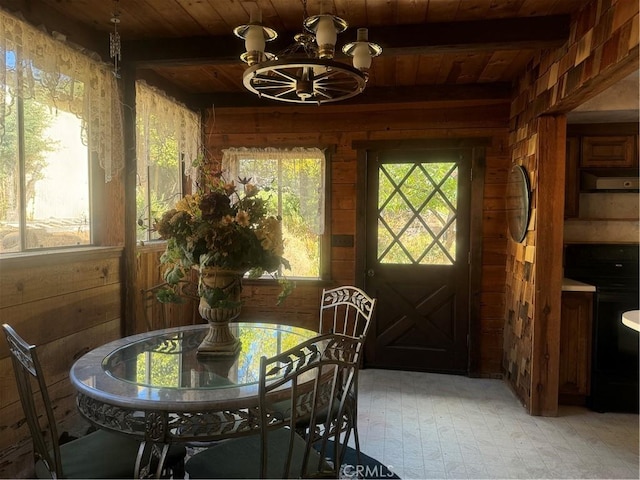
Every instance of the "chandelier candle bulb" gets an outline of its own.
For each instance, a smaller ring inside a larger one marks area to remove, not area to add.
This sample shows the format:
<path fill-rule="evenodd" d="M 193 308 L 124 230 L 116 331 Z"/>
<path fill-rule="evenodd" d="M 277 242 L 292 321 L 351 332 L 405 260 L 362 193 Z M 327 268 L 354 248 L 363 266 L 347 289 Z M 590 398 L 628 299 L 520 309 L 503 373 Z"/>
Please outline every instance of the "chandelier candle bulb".
<path fill-rule="evenodd" d="M 361 44 L 356 47 L 354 51 L 353 64 L 354 67 L 362 71 L 368 71 L 371 65 L 372 59 L 368 47 L 368 46 Z"/>
<path fill-rule="evenodd" d="M 254 57 L 249 60 L 254 62 L 249 65 L 261 60 L 264 53 L 266 43 L 262 27 L 259 25 L 250 25 L 246 33 L 245 40 L 245 47 L 248 54 Z"/>
<path fill-rule="evenodd" d="M 372 58 L 368 42 L 368 29 L 359 27 L 357 37 L 357 44 L 354 50 L 353 57 L 353 66 L 362 71 L 368 71 L 371 65 Z"/>
<path fill-rule="evenodd" d="M 319 49 L 318 54 L 320 58 L 333 58 L 335 49 L 335 44 L 337 40 L 337 33 L 333 18 L 331 15 L 321 15 L 317 24 L 316 39 Z"/>
<path fill-rule="evenodd" d="M 365 74 L 365 79 L 368 80 L 368 73 L 372 62 L 372 58 L 381 54 L 382 48 L 378 45 L 368 41 L 368 28 L 359 28 L 357 32 L 357 41 L 348 44 L 343 47 L 343 53 L 353 57 L 353 66 Z"/>
<path fill-rule="evenodd" d="M 241 55 L 241 60 L 251 66 L 263 61 L 273 58 L 272 54 L 265 52 L 265 46 L 267 41 L 271 41 L 277 38 L 277 34 L 273 29 L 263 26 L 261 23 L 262 16 L 261 11 L 256 5 L 251 11 L 250 16 L 250 23 L 236 27 L 233 31 L 236 36 L 245 40 L 245 48 L 246 52 Z"/>

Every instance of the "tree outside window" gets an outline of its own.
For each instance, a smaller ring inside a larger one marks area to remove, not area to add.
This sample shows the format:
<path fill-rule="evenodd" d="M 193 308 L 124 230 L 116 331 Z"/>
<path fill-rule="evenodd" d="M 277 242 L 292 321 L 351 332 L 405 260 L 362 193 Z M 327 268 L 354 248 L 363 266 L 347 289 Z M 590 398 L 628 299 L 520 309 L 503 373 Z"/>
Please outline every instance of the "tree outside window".
<path fill-rule="evenodd" d="M 136 84 L 136 135 L 137 178 L 136 203 L 138 223 L 137 236 L 138 241 L 154 240 L 160 238 L 153 228 L 156 220 L 160 219 L 164 212 L 174 207 L 176 203 L 183 195 L 183 179 L 190 174 L 191 162 L 195 159 L 200 147 L 199 142 L 200 128 L 198 115 L 156 89 L 139 80 Z"/>
<path fill-rule="evenodd" d="M 75 114 L 34 99 L 12 99 L 7 95 L 4 122 L 4 133 L 0 147 L 0 254 L 37 249 L 91 244 L 89 184 L 89 155 L 87 146 L 82 141 L 82 122 Z"/>
<path fill-rule="evenodd" d="M 153 229 L 155 220 L 161 218 L 163 213 L 173 207 L 182 195 L 182 177 L 180 157 L 177 144 L 174 138 L 161 138 L 155 129 L 146 133 L 150 135 L 148 156 L 144 161 L 138 163 L 138 183 L 136 191 L 136 199 L 138 223 L 137 240 L 141 241 L 158 239 L 158 235 Z M 141 135 L 139 127 L 137 135 Z"/>
<path fill-rule="evenodd" d="M 323 268 L 323 243 L 326 239 L 325 224 L 325 155 L 320 149 L 244 149 L 224 149 L 223 164 L 223 173 L 228 181 L 238 182 L 238 178 L 250 178 L 252 183 L 261 188 L 260 194 L 267 202 L 270 214 L 281 217 L 285 250 L 284 256 L 291 263 L 291 271 L 284 272 L 287 277 L 306 279 L 321 279 Z"/>

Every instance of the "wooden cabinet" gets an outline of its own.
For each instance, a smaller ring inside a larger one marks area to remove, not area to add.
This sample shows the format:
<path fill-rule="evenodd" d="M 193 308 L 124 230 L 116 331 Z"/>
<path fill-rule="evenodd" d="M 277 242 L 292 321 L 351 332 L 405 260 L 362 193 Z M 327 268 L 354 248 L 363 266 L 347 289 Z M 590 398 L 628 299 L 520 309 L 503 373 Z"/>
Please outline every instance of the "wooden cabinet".
<path fill-rule="evenodd" d="M 594 294 L 590 292 L 563 291 L 561 306 L 560 362 L 559 377 L 559 404 L 584 405 L 590 390 L 591 356 L 593 308 Z"/>
<path fill-rule="evenodd" d="M 582 188 L 580 184 L 581 172 L 587 172 L 593 174 L 598 174 L 627 176 L 632 175 L 639 165 L 638 123 L 613 123 L 609 124 L 572 124 L 567 126 L 566 170 L 565 187 L 565 219 L 579 218 L 579 201 Z"/>
<path fill-rule="evenodd" d="M 582 154 L 580 160 L 580 167 L 585 168 L 632 168 L 638 165 L 636 150 L 636 137 L 632 135 L 626 135 L 622 136 L 584 136 L 582 139 Z"/>

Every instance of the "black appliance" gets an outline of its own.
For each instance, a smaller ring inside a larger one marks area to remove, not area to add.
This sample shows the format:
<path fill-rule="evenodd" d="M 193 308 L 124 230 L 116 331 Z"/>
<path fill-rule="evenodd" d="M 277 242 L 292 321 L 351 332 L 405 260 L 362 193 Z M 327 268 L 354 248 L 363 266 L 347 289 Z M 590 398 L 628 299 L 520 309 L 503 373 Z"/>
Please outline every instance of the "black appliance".
<path fill-rule="evenodd" d="M 574 244 L 565 246 L 564 259 L 564 277 L 594 285 L 596 289 L 594 304 L 590 395 L 587 400 L 589 408 L 601 412 L 638 412 L 639 402 L 639 333 L 621 323 L 622 312 L 639 309 L 640 300 L 639 285 L 640 247 L 636 245 L 618 244 Z"/>

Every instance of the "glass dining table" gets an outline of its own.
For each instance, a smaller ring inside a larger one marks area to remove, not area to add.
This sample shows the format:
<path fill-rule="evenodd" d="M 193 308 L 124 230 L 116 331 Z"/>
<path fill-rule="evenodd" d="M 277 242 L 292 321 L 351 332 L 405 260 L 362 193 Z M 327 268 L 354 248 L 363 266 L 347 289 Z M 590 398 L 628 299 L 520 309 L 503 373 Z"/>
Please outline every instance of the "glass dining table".
<path fill-rule="evenodd" d="M 70 379 L 77 391 L 77 405 L 81 414 L 97 427 L 133 436 L 144 442 L 167 445 L 175 443 L 209 442 L 242 435 L 259 433 L 257 417 L 260 356 L 273 356 L 317 335 L 314 331 L 292 326 L 262 323 L 233 323 L 230 329 L 241 342 L 241 350 L 233 357 L 198 356 L 197 348 L 208 329 L 207 325 L 177 327 L 129 336 L 103 345 L 85 354 L 74 363 L 70 371 Z"/>

